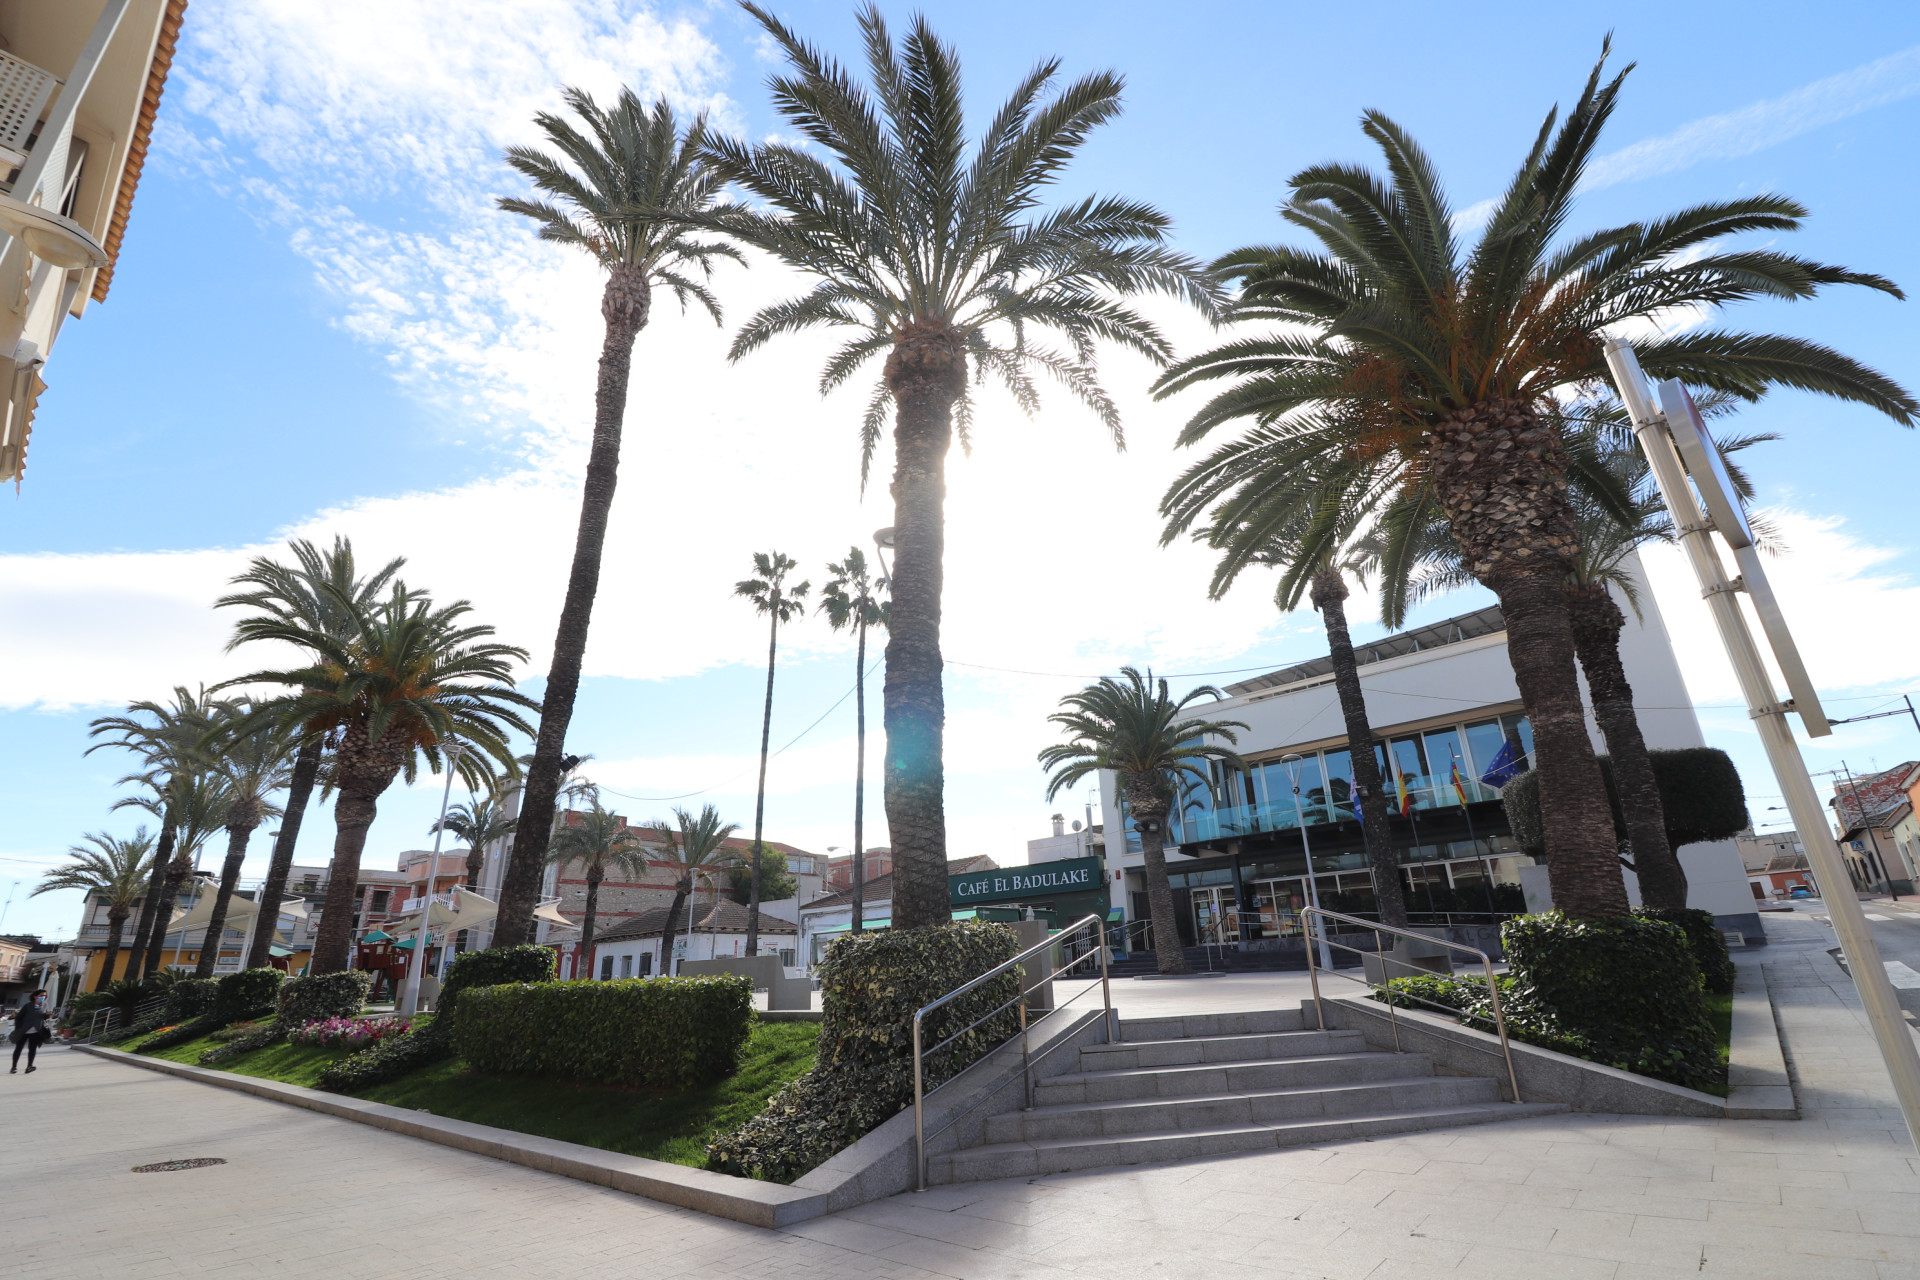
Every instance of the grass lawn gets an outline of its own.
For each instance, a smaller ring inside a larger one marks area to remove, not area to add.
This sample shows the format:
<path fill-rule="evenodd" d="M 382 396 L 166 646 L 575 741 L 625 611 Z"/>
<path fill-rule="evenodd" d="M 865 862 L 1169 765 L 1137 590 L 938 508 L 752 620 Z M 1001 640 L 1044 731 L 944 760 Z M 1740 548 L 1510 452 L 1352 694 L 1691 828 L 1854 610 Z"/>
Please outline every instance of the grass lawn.
<path fill-rule="evenodd" d="M 707 1142 L 758 1114 L 771 1094 L 813 1065 L 818 1023 L 758 1023 L 742 1052 L 739 1070 L 725 1081 L 689 1094 L 666 1094 L 588 1086 L 541 1078 L 502 1078 L 471 1073 L 457 1060 L 436 1065 L 361 1095 L 373 1101 L 609 1150 L 696 1167 L 705 1166 Z"/>
<path fill-rule="evenodd" d="M 309 1087 L 315 1086 L 322 1071 L 333 1062 L 346 1055 L 346 1051 L 302 1047 L 283 1042 L 216 1064 L 213 1068 L 261 1078 L 272 1079 Z M 147 1056 L 198 1067 L 200 1055 L 221 1043 L 208 1036 L 186 1042 Z M 136 1048 L 136 1043 L 117 1047 L 131 1052 Z"/>
<path fill-rule="evenodd" d="M 1724 1074 L 1730 1059 L 1731 1020 L 1733 1005 L 1733 996 L 1708 993 L 1705 998 L 1711 1022 L 1715 1033 L 1718 1058 Z M 1723 1082 L 1721 1086 L 1707 1091 L 1722 1097 L 1729 1096 L 1730 1086 Z"/>

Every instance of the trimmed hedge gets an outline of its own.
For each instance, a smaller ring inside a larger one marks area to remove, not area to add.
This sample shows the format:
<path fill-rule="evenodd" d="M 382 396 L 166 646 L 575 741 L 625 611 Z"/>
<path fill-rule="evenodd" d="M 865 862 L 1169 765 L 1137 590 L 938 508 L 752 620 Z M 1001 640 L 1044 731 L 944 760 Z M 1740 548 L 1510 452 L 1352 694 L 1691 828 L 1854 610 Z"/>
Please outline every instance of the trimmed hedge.
<path fill-rule="evenodd" d="M 372 982 L 372 973 L 360 970 L 345 970 L 327 974 L 290 978 L 279 989 L 277 1004 L 279 1024 L 290 1030 L 314 1021 L 321 1021 L 334 1017 L 353 1017 L 361 1011 Z"/>
<path fill-rule="evenodd" d="M 1512 970 L 1512 1023 L 1559 1038 L 1572 1047 L 1565 1050 L 1607 1065 L 1697 1089 L 1718 1088 L 1723 1082 L 1716 1041 L 1704 997 L 1702 980 L 1685 931 L 1678 925 L 1634 916 L 1587 922 L 1551 912 L 1512 919 L 1502 927 L 1502 942 Z"/>
<path fill-rule="evenodd" d="M 1710 912 L 1698 909 L 1664 910 L 1643 907 L 1635 909 L 1633 914 L 1638 918 L 1661 921 L 1677 926 L 1685 935 L 1707 991 L 1716 995 L 1727 995 L 1733 993 L 1736 970 L 1723 935 Z"/>
<path fill-rule="evenodd" d="M 191 1020 L 212 1011 L 217 997 L 220 982 L 215 979 L 186 978 L 175 980 L 167 990 L 166 1017 L 168 1023 L 177 1023 Z"/>
<path fill-rule="evenodd" d="M 1648 751 L 1659 792 L 1670 846 L 1676 850 L 1687 844 L 1730 838 L 1750 824 L 1742 782 L 1732 759 L 1720 749 L 1705 747 Z M 1528 852 L 1539 857 L 1545 843 L 1537 772 L 1527 771 L 1506 784 L 1501 793 L 1513 838 Z M 1627 837 L 1609 756 L 1598 757 L 1618 839 Z"/>
<path fill-rule="evenodd" d="M 398 1078 L 451 1056 L 455 1001 L 463 989 L 518 983 L 551 983 L 557 972 L 557 953 L 550 948 L 531 944 L 462 953 L 449 965 L 436 1016 L 420 1019 L 406 1035 L 380 1041 L 374 1046 L 329 1065 L 316 1082 L 321 1089 L 342 1093 L 359 1092 Z"/>
<path fill-rule="evenodd" d="M 913 930 L 890 930 L 846 936 L 833 942 L 820 969 L 824 1013 L 815 1066 L 775 1094 L 761 1114 L 708 1146 L 709 1168 L 742 1176 L 791 1183 L 912 1103 L 912 1017 L 917 1010 L 1018 954 L 1017 933 L 1006 925 L 973 921 Z M 924 1045 L 933 1046 L 998 1006 L 1019 998 L 1018 973 L 1010 972 L 936 1011 L 923 1025 Z M 1017 1009 L 1010 1007 L 927 1061 L 924 1084 L 929 1090 L 968 1067 L 1017 1031 Z"/>
<path fill-rule="evenodd" d="M 269 967 L 261 967 L 230 974 L 219 979 L 213 1012 L 226 1015 L 230 1022 L 264 1009 L 271 1010 L 286 975 L 279 970 Z"/>
<path fill-rule="evenodd" d="M 751 981 L 741 974 L 490 986 L 464 991 L 452 1037 L 453 1052 L 476 1070 L 506 1075 L 554 1077 L 584 1083 L 687 1091 L 732 1074 L 754 1019 Z"/>

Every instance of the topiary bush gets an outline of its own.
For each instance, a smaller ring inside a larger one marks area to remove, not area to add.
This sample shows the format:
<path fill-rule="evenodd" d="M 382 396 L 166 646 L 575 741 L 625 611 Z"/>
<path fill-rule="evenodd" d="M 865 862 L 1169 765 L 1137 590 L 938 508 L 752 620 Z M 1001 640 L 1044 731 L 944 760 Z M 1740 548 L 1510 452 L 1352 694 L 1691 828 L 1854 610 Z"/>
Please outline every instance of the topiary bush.
<path fill-rule="evenodd" d="M 230 974 L 219 979 L 213 1012 L 225 1016 L 230 1022 L 273 1009 L 276 995 L 286 976 L 279 970 L 269 967 L 261 967 Z"/>
<path fill-rule="evenodd" d="M 1736 969 L 1722 933 L 1710 912 L 1696 909 L 1664 910 L 1643 907 L 1635 909 L 1633 913 L 1638 918 L 1662 921 L 1680 928 L 1684 934 L 1707 991 L 1718 996 L 1733 993 Z"/>
<path fill-rule="evenodd" d="M 280 987 L 277 1001 L 279 1025 L 290 1029 L 336 1017 L 353 1017 L 361 1011 L 371 986 L 372 974 L 362 970 L 346 970 L 327 974 L 291 978 Z"/>
<path fill-rule="evenodd" d="M 912 1017 L 919 1009 L 1018 954 L 1017 933 L 1006 925 L 974 921 L 914 930 L 890 930 L 850 935 L 834 942 L 820 968 L 824 1013 L 815 1066 L 775 1094 L 761 1114 L 708 1146 L 709 1168 L 737 1175 L 790 1183 L 910 1105 L 913 1096 Z M 992 1010 L 1019 998 L 1019 974 L 1010 972 L 930 1014 L 923 1027 L 923 1045 L 934 1046 Z M 926 1061 L 924 1084 L 927 1090 L 959 1073 L 1017 1031 L 1017 1010 L 1011 1006 Z"/>
<path fill-rule="evenodd" d="M 1703 994 L 1701 977 L 1685 932 L 1678 925 L 1634 916 L 1595 921 L 1572 919 L 1557 911 L 1515 918 L 1502 926 L 1502 941 L 1512 974 L 1510 1026 L 1522 1026 L 1562 1040 L 1570 1052 L 1607 1065 L 1696 1089 L 1718 1088 L 1724 1081 L 1715 1038 Z"/>
<path fill-rule="evenodd" d="M 685 1090 L 716 1081 L 732 1073 L 753 1021 L 752 982 L 742 974 L 505 985 L 467 989 L 461 996 L 451 1044 L 455 1054 L 475 1069 L 501 1074 L 552 1077 L 584 1083 Z"/>
<path fill-rule="evenodd" d="M 175 980 L 167 989 L 166 1024 L 175 1024 L 191 1020 L 212 1011 L 220 983 L 215 979 L 184 978 Z"/>
<path fill-rule="evenodd" d="M 380 1041 L 372 1047 L 331 1064 L 318 1079 L 318 1088 L 341 1093 L 354 1093 L 391 1081 L 450 1056 L 455 1005 L 460 992 L 467 988 L 509 984 L 551 982 L 557 973 L 557 952 L 550 948 L 532 944 L 462 953 L 448 966 L 436 1016 L 419 1019 L 406 1035 Z"/>
<path fill-rule="evenodd" d="M 1676 850 L 1687 844 L 1731 838 L 1750 823 L 1737 767 L 1723 750 L 1705 747 L 1649 751 L 1649 759 L 1658 787 L 1669 845 Z M 1531 770 L 1514 778 L 1500 791 L 1512 835 L 1525 851 L 1537 857 L 1543 853 L 1545 843 L 1537 773 Z M 1613 816 L 1617 839 L 1625 840 L 1626 833 L 1609 756 L 1597 757 Z"/>

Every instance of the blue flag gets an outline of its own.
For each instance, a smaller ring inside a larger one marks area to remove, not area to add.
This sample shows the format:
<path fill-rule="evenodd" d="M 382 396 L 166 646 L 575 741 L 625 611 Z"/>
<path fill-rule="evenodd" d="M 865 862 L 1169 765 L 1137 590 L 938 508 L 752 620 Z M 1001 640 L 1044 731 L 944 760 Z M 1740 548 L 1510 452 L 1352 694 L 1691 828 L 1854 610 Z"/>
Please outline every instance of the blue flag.
<path fill-rule="evenodd" d="M 1524 754 L 1520 751 L 1513 739 L 1509 738 L 1505 741 L 1481 779 L 1484 784 L 1497 788 L 1502 787 L 1527 769 Z"/>

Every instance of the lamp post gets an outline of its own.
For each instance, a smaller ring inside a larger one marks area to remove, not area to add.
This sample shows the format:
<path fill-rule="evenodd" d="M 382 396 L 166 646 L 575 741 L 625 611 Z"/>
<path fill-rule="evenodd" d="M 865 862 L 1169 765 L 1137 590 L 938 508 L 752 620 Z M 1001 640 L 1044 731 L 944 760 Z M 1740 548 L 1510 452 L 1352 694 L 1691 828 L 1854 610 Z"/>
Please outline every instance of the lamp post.
<path fill-rule="evenodd" d="M 1321 909 L 1317 891 L 1317 879 L 1312 862 L 1310 844 L 1305 822 L 1299 784 L 1299 768 L 1304 758 L 1297 754 L 1286 754 L 1279 761 L 1287 770 L 1296 810 L 1296 820 L 1301 835 L 1303 851 L 1305 857 L 1310 903 L 1314 909 Z M 1325 938 L 1326 921 L 1322 920 L 1319 946 L 1321 967 L 1331 972 L 1333 967 L 1329 946 Z"/>
<path fill-rule="evenodd" d="M 448 743 L 444 751 L 446 775 L 439 821 L 435 828 L 433 849 L 426 872 L 423 900 L 413 955 L 410 962 L 408 980 L 399 1011 L 400 1016 L 410 1018 L 417 1012 L 420 988 L 424 969 L 431 910 L 445 820 L 449 805 L 451 786 L 462 749 L 458 743 Z"/>

